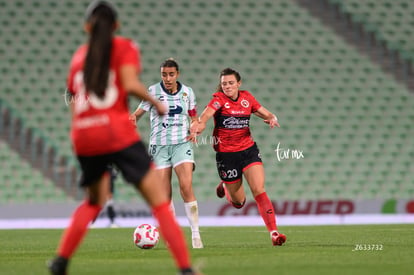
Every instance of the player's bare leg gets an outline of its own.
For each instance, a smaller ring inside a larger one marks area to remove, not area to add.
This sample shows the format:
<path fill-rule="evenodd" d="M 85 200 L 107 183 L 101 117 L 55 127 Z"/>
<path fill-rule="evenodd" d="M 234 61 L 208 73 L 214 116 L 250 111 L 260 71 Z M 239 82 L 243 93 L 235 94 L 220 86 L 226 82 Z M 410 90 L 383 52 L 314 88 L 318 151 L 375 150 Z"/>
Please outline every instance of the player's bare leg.
<path fill-rule="evenodd" d="M 239 180 L 239 181 L 231 183 L 225 183 L 224 182 L 223 187 L 225 191 L 225 195 L 228 201 L 236 208 L 242 208 L 244 205 L 246 201 L 246 197 L 243 185 L 242 184 L 242 179 Z"/>
<path fill-rule="evenodd" d="M 263 165 L 253 165 L 243 171 L 244 176 L 247 181 L 248 184 L 252 193 L 253 197 L 255 197 L 260 194 L 266 191 L 265 190 L 264 184 L 265 186 L 265 176 Z"/>
<path fill-rule="evenodd" d="M 192 183 L 192 174 L 194 166 L 193 162 L 184 162 L 174 168 L 177 175 L 180 187 L 180 192 L 184 202 L 184 206 L 187 218 L 190 224 L 191 229 L 192 233 L 192 244 L 193 248 L 203 248 L 203 244 L 201 240 L 199 229 L 199 223 L 198 204 L 196 198 L 194 194 Z"/>
<path fill-rule="evenodd" d="M 172 167 L 165 167 L 167 168 L 155 169 L 158 181 L 157 182 L 162 185 L 165 190 L 166 190 L 168 195 L 170 199 L 170 208 L 173 214 L 175 215 L 175 209 L 174 204 L 172 198 L 172 188 L 171 183 L 172 171 Z"/>

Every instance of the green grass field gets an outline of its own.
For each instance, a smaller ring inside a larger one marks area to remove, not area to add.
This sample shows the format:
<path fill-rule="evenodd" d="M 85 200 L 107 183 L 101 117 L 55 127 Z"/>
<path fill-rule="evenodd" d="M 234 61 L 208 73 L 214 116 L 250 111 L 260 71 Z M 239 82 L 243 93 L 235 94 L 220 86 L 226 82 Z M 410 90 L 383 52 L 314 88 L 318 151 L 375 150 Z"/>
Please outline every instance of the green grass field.
<path fill-rule="evenodd" d="M 192 257 L 195 264 L 205 275 L 234 274 L 347 274 L 414 274 L 414 225 L 362 225 L 360 226 L 317 226 L 281 227 L 280 231 L 286 234 L 289 240 L 283 247 L 273 247 L 263 227 L 203 227 L 202 233 L 205 249 L 191 250 Z M 120 229 L 91 229 L 71 263 L 69 272 L 76 275 L 89 274 L 176 274 L 176 270 L 165 246 L 162 242 L 154 250 L 142 250 L 134 247 L 132 240 L 132 228 Z M 61 234 L 62 230 L 0 230 L 0 274 L 14 275 L 29 274 L 48 274 L 45 265 L 46 260 L 52 257 Z M 189 228 L 184 228 L 189 242 Z M 362 250 L 354 251 L 358 244 Z"/>

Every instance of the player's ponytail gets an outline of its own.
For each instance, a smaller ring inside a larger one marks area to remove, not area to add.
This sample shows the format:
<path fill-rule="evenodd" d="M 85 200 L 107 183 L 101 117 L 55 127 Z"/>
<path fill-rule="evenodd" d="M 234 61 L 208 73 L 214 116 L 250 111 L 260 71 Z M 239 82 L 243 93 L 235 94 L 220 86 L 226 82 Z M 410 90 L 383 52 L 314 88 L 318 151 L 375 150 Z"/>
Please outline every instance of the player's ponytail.
<path fill-rule="evenodd" d="M 87 22 L 90 23 L 90 32 L 89 36 L 88 49 L 83 70 L 85 87 L 87 91 L 96 94 L 99 98 L 103 98 L 107 87 L 110 67 L 112 43 L 112 39 L 116 24 L 116 12 L 112 5 L 104 1 L 94 1 L 89 7 L 87 11 Z"/>

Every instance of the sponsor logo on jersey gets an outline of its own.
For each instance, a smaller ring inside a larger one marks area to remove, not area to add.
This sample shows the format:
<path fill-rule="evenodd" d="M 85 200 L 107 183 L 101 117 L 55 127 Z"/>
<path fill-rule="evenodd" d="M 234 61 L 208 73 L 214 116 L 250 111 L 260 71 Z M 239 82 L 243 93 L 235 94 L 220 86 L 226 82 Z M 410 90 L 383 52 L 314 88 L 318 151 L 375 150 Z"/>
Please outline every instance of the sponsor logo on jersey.
<path fill-rule="evenodd" d="M 230 106 L 228 102 L 227 101 L 224 105 L 224 107 L 228 109 L 229 107 L 230 109 Z"/>
<path fill-rule="evenodd" d="M 225 128 L 232 129 L 237 129 L 249 127 L 249 118 L 241 117 L 229 117 L 223 119 L 222 124 Z"/>
<path fill-rule="evenodd" d="M 165 128 L 177 126 L 175 127 L 182 127 L 183 125 L 183 123 L 162 123 L 162 126 Z"/>
<path fill-rule="evenodd" d="M 230 110 L 231 114 L 243 114 L 246 112 L 242 110 L 231 110 L 231 112 Z"/>
<path fill-rule="evenodd" d="M 101 114 L 103 115 L 98 115 L 81 118 L 78 118 L 74 123 L 74 127 L 80 129 L 95 127 L 101 126 L 103 125 L 107 125 L 110 123 L 110 119 L 108 115 L 106 114 Z"/>
<path fill-rule="evenodd" d="M 181 114 L 183 109 L 181 109 L 183 108 L 177 105 L 174 106 L 169 106 L 169 110 L 168 114 L 171 118 L 172 117 L 177 114 Z"/>

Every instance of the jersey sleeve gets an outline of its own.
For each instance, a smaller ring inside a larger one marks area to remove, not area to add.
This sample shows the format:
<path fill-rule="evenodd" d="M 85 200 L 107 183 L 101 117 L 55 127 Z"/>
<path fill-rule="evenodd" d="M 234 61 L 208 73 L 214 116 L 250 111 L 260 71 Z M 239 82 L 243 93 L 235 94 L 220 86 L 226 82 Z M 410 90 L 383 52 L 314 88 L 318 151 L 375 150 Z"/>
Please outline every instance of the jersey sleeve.
<path fill-rule="evenodd" d="M 220 109 L 222 107 L 223 103 L 223 102 L 219 95 L 215 94 L 213 94 L 213 97 L 207 105 L 209 107 L 210 107 L 216 111 Z"/>
<path fill-rule="evenodd" d="M 257 110 L 261 108 L 261 104 L 257 101 L 255 97 L 249 93 L 251 103 L 252 107 L 252 113 L 256 112 Z"/>
<path fill-rule="evenodd" d="M 197 116 L 197 106 L 196 97 L 194 92 L 191 88 L 190 90 L 189 97 L 189 103 L 188 114 L 190 117 L 194 117 Z"/>
<path fill-rule="evenodd" d="M 150 110 L 152 106 L 152 104 L 147 101 L 141 101 L 138 107 L 138 108 L 142 109 L 147 112 L 150 111 Z M 151 88 L 149 88 L 148 91 L 149 94 L 153 94 L 151 92 Z"/>
<path fill-rule="evenodd" d="M 139 108 L 144 110 L 148 112 L 148 110 L 149 112 L 152 106 L 148 101 L 141 101 L 138 107 Z"/>
<path fill-rule="evenodd" d="M 123 53 L 120 59 L 120 66 L 125 65 L 132 65 L 136 67 L 139 74 L 142 70 L 141 63 L 141 58 L 139 45 L 135 42 L 131 40 L 126 40 L 126 41 L 123 48 Z"/>

